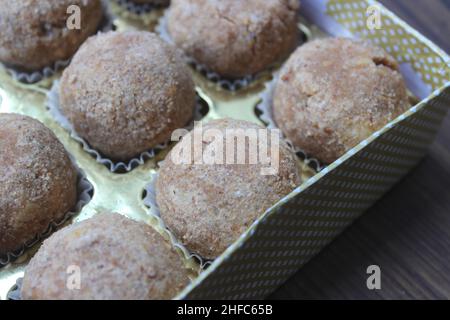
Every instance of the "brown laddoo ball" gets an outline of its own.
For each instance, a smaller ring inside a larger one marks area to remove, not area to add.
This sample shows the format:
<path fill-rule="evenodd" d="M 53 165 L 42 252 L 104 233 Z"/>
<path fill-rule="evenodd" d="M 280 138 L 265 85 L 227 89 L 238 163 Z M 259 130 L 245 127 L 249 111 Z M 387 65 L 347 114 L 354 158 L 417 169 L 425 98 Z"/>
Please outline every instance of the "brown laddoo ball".
<path fill-rule="evenodd" d="M 18 1 L 0 0 L 0 61 L 9 66 L 24 71 L 35 71 L 51 65 L 55 62 L 61 60 L 66 60 L 72 57 L 82 43 L 91 35 L 96 32 L 103 17 L 101 0 L 22 0 Z M 67 12 L 67 8 L 72 5 L 80 7 L 80 29 L 68 29 L 67 22 L 70 16 Z"/>
<path fill-rule="evenodd" d="M 168 13 L 168 30 L 174 42 L 179 47 L 188 55 L 211 70 L 227 78 L 237 78 L 255 74 L 268 68 L 288 55 L 298 43 L 299 31 L 297 24 L 299 4 L 299 0 L 249 0 L 245 1 L 229 0 L 173 0 Z"/>
<path fill-rule="evenodd" d="M 223 161 L 224 164 L 207 164 L 198 160 L 182 164 L 173 157 L 179 154 L 183 154 L 182 150 L 190 149 L 191 140 L 198 145 L 203 145 L 202 155 L 203 159 L 213 151 L 206 148 L 212 142 L 205 136 L 199 141 L 195 141 L 194 130 L 181 140 L 172 150 L 161 165 L 156 184 L 156 198 L 162 219 L 168 227 L 188 249 L 207 259 L 213 259 L 220 255 L 224 250 L 237 240 L 240 235 L 250 227 L 252 223 L 274 204 L 289 193 L 302 182 L 297 158 L 289 146 L 283 141 L 279 141 L 278 166 L 278 171 L 271 175 L 263 175 L 260 169 L 269 167 L 261 162 L 251 162 L 252 153 L 258 152 L 251 147 L 249 142 L 245 144 L 245 152 L 246 160 L 240 164 L 234 164 Z M 203 126 L 203 132 L 222 132 L 224 145 L 236 142 L 231 135 L 226 136 L 228 130 L 259 130 L 264 128 L 258 125 L 245 121 L 226 119 L 212 121 Z M 234 146 L 235 158 L 237 150 L 237 142 Z M 225 149 L 222 154 L 227 158 Z M 272 151 L 269 147 L 269 152 L 275 152 L 276 148 Z M 270 142 L 270 146 L 276 146 Z"/>
<path fill-rule="evenodd" d="M 110 32 L 93 36 L 86 41 L 74 57 L 69 67 L 64 71 L 60 85 L 60 109 L 72 124 L 76 132 L 94 148 L 113 160 L 128 160 L 138 154 L 169 140 L 173 131 L 186 125 L 193 117 L 195 106 L 195 91 L 190 72 L 175 48 L 165 43 L 155 34 L 142 31 L 130 31 L 126 32 Z"/>
<path fill-rule="evenodd" d="M 273 101 L 273 117 L 278 126 L 289 140 L 297 147 L 325 163 L 332 163 L 350 149 L 379 129 L 409 109 L 407 90 L 397 62 L 381 48 L 372 45 L 367 42 L 342 38 L 327 38 L 310 42 L 302 46 L 295 51 L 282 69 L 275 89 Z"/>
<path fill-rule="evenodd" d="M 77 173 L 65 149 L 53 133 L 40 122 L 29 117 L 15 114 L 0 114 L 0 255 L 4 255 L 19 249 L 25 244 L 46 231 L 51 222 L 59 222 L 67 212 L 74 208 L 77 198 Z"/>
<path fill-rule="evenodd" d="M 45 241 L 26 269 L 21 288 L 21 298 L 28 300 L 131 300 L 172 299 L 189 283 L 188 272 L 183 263 L 182 258 L 164 238 L 148 225 L 134 221 L 118 214 L 108 213 L 102 213 L 92 218 L 69 226 L 57 232 Z"/>

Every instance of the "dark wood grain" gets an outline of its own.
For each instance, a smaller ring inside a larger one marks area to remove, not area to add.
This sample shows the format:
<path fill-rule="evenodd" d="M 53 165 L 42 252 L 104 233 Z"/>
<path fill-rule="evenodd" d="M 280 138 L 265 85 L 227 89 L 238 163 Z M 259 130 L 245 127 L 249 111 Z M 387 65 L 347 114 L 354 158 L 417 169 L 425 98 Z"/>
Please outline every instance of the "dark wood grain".
<path fill-rule="evenodd" d="M 441 132 L 431 148 L 428 156 L 413 171 L 379 202 L 359 219 L 334 242 L 316 257 L 270 297 L 274 299 L 450 299 L 450 114 L 444 122 Z M 450 0 L 383 0 L 385 5 L 446 51 L 450 52 Z M 366 268 L 373 264 L 379 265 L 381 269 L 382 290 L 371 291 L 366 288 Z"/>

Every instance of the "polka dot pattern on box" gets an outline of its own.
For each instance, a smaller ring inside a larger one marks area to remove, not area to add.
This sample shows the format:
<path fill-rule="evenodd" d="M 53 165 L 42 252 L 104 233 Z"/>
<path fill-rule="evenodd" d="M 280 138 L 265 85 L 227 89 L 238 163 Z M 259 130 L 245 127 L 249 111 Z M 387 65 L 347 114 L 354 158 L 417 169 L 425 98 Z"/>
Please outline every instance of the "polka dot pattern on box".
<path fill-rule="evenodd" d="M 450 68 L 449 61 L 444 61 L 443 58 L 412 34 L 406 31 L 403 25 L 399 24 L 385 11 L 380 11 L 380 28 L 368 28 L 367 21 L 369 17 L 374 12 L 369 9 L 372 5 L 368 1 L 358 0 L 330 0 L 327 4 L 327 14 L 335 19 L 338 23 L 357 36 L 361 38 L 367 39 L 374 44 L 382 47 L 393 56 L 401 63 L 410 63 L 414 70 L 419 74 L 424 82 L 428 84 L 434 89 L 441 87 L 450 79 Z"/>
<path fill-rule="evenodd" d="M 259 221 L 258 226 L 250 229 L 228 252 L 206 270 L 202 284 L 188 293 L 187 298 L 194 299 L 249 299 L 265 297 L 319 252 L 375 202 L 422 158 L 435 135 L 450 105 L 450 87 L 444 92 L 414 108 L 398 120 L 404 120 L 388 126 L 355 148 L 346 156 L 328 167 L 297 189 L 297 193 L 286 198 L 273 210 Z"/>

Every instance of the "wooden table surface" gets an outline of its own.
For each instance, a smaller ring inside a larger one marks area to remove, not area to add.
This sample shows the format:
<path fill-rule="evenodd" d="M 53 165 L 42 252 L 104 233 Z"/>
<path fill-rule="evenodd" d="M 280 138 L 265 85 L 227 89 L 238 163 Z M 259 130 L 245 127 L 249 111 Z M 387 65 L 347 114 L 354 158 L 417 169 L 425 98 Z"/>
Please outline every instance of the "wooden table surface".
<path fill-rule="evenodd" d="M 372 208 L 359 219 L 327 248 L 311 261 L 274 293 L 269 298 L 276 299 L 450 299 L 450 114 L 446 119 L 437 139 L 431 148 L 429 154 L 418 167 Z M 447 52 L 450 53 L 450 0 L 381 0 L 385 5 Z M 366 270 L 369 265 L 378 265 L 381 270 L 381 290 L 368 290 L 366 284 L 367 277 Z"/>

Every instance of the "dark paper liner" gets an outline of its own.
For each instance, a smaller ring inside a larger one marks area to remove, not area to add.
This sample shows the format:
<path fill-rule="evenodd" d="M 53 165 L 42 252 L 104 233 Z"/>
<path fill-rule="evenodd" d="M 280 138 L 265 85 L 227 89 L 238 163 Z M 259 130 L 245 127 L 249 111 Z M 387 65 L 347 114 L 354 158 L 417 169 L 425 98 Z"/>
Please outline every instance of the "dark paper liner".
<path fill-rule="evenodd" d="M 9 300 L 21 300 L 21 294 L 20 294 L 23 278 L 21 277 L 17 279 L 16 283 L 10 290 L 7 295 L 6 299 Z"/>
<path fill-rule="evenodd" d="M 158 9 L 165 8 L 169 6 L 162 3 L 162 1 L 159 5 L 158 3 L 152 4 L 139 4 L 132 1 L 134 0 L 115 0 L 116 3 L 120 6 L 128 11 L 137 15 L 146 14 Z"/>

